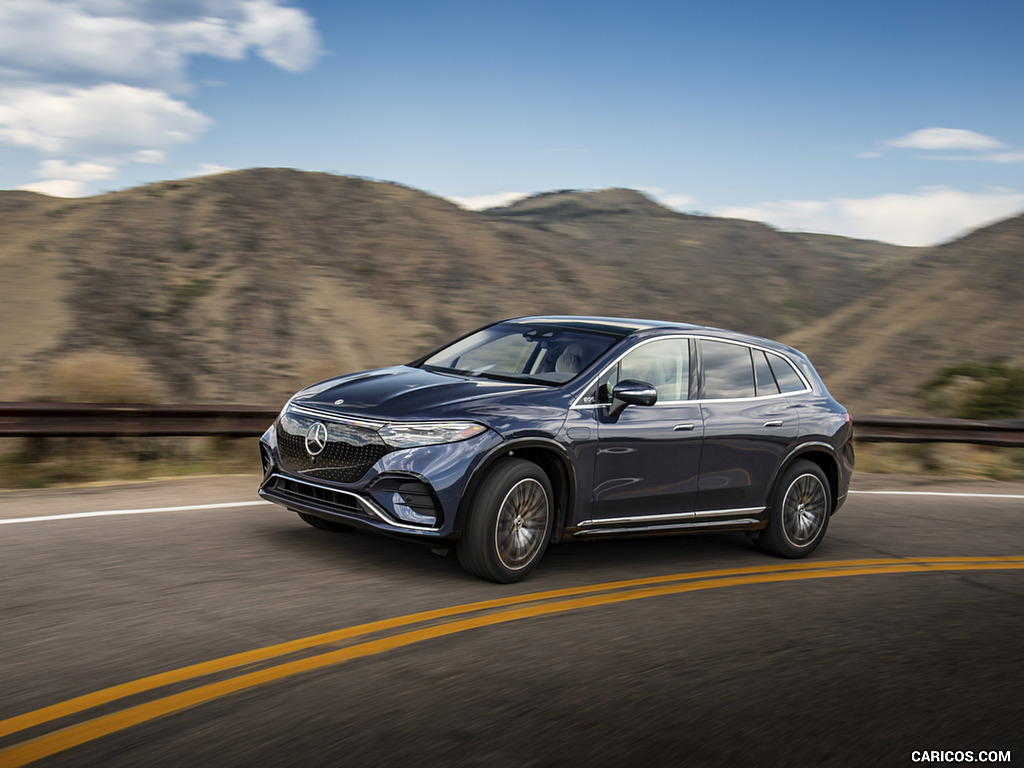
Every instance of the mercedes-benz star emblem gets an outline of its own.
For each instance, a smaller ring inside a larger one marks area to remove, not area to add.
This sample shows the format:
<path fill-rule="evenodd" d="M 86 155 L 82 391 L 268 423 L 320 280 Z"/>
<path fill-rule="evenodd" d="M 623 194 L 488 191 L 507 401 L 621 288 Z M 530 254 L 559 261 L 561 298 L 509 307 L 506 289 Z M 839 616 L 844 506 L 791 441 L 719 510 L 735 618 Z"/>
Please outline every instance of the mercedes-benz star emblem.
<path fill-rule="evenodd" d="M 321 422 L 316 422 L 308 429 L 305 439 L 305 446 L 308 453 L 311 457 L 315 457 L 321 453 L 325 449 L 327 442 L 327 427 Z"/>

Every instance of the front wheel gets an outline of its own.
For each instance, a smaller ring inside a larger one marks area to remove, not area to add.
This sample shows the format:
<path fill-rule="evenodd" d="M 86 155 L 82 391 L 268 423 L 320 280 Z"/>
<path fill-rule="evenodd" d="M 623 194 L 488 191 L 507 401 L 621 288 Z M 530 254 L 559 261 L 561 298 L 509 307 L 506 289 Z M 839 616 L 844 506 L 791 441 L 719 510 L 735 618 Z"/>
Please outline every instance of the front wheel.
<path fill-rule="evenodd" d="M 463 567 L 478 577 L 501 583 L 509 583 L 521 580 L 534 568 L 546 549 L 551 533 L 553 513 L 551 484 L 545 473 L 534 463 L 520 459 L 505 459 L 492 467 L 474 496 L 462 538 L 457 545 L 457 554 Z"/>
<path fill-rule="evenodd" d="M 801 558 L 810 554 L 819 544 L 825 535 L 831 512 L 831 499 L 828 482 L 822 470 L 815 464 L 805 461 L 797 461 L 784 473 L 775 491 L 771 513 L 768 525 L 758 540 L 759 547 L 767 551 L 785 558 Z"/>

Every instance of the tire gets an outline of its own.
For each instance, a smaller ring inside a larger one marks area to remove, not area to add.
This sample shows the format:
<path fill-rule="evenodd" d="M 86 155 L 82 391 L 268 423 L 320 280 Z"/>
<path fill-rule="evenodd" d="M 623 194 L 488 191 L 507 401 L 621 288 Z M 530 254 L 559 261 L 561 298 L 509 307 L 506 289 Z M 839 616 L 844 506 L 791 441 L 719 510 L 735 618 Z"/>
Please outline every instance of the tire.
<path fill-rule="evenodd" d="M 774 491 L 770 516 L 768 525 L 758 540 L 759 548 L 785 558 L 802 558 L 814 551 L 825 535 L 832 510 L 832 501 L 828 482 L 823 471 L 816 465 L 807 461 L 797 461 L 784 472 Z"/>
<path fill-rule="evenodd" d="M 303 513 L 297 511 L 298 517 L 311 526 L 323 530 L 337 532 L 345 532 L 353 530 L 352 526 L 345 524 L 331 521 Z"/>
<path fill-rule="evenodd" d="M 525 578 L 538 563 L 545 551 L 551 535 L 553 515 L 553 495 L 549 478 L 536 464 L 520 459 L 504 459 L 491 468 L 473 497 L 463 535 L 456 548 L 460 563 L 469 572 L 481 578 L 500 583 L 512 583 Z"/>

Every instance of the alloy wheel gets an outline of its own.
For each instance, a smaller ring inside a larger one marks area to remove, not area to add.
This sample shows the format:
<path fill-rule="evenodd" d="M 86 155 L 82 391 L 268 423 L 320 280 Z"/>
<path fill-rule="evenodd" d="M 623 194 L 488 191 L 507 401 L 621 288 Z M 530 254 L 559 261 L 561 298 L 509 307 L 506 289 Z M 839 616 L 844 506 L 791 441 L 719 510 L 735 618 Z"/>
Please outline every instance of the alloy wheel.
<path fill-rule="evenodd" d="M 534 478 L 526 478 L 515 484 L 507 494 L 498 513 L 495 528 L 495 550 L 502 564 L 510 570 L 517 570 L 528 565 L 542 549 L 549 513 L 549 500 L 544 487 Z"/>

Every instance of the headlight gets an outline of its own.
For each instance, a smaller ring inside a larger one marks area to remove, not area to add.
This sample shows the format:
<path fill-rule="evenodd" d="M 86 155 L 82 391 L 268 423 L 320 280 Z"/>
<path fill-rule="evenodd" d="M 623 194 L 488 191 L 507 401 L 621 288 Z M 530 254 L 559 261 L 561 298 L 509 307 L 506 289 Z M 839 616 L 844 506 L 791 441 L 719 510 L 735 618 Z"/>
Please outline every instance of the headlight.
<path fill-rule="evenodd" d="M 414 423 L 390 423 L 378 430 L 380 437 L 392 448 L 403 448 L 448 443 L 468 439 L 486 430 L 485 426 L 472 422 L 418 422 Z"/>

